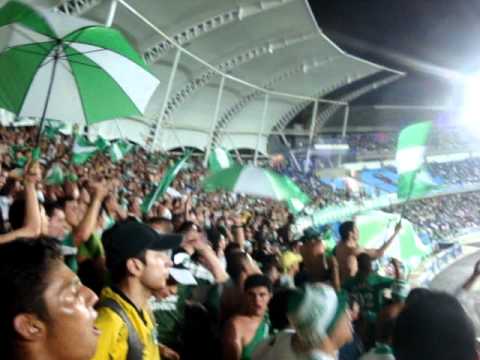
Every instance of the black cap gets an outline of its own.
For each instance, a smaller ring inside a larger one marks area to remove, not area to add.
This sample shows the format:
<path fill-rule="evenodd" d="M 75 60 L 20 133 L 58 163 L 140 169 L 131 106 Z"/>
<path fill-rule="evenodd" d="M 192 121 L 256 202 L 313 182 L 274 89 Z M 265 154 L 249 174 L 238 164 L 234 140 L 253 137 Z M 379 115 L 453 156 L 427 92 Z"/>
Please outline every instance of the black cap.
<path fill-rule="evenodd" d="M 107 266 L 110 270 L 123 263 L 130 258 L 138 256 L 143 250 L 166 250 L 178 248 L 182 242 L 183 236 L 174 234 L 160 234 L 146 224 L 128 218 L 127 220 L 117 223 L 103 234 L 102 239 L 106 254 Z"/>

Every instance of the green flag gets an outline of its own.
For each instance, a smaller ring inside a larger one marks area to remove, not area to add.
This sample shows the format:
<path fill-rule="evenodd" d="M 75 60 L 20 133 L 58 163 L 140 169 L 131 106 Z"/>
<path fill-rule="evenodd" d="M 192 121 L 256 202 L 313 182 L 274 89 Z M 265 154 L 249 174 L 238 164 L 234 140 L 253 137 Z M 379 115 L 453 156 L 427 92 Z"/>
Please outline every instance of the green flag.
<path fill-rule="evenodd" d="M 43 130 L 43 135 L 49 140 L 53 140 L 60 132 L 65 126 L 63 122 L 51 120 L 47 120 L 47 123 Z"/>
<path fill-rule="evenodd" d="M 212 151 L 209 157 L 208 162 L 209 171 L 212 173 L 215 173 L 221 170 L 232 167 L 235 163 L 228 152 L 223 148 L 219 147 L 215 147 Z"/>
<path fill-rule="evenodd" d="M 65 177 L 62 169 L 59 164 L 54 164 L 49 170 L 46 175 L 46 184 L 49 185 L 61 185 L 65 182 Z"/>
<path fill-rule="evenodd" d="M 99 135 L 94 144 L 98 149 L 99 150 L 103 152 L 110 148 L 110 142 L 106 139 Z"/>
<path fill-rule="evenodd" d="M 193 152 L 188 151 L 177 163 L 168 169 L 163 178 L 157 185 L 155 189 L 147 195 L 142 204 L 141 207 L 143 213 L 147 214 L 158 199 L 164 194 L 179 172 L 183 167 Z"/>
<path fill-rule="evenodd" d="M 399 175 L 398 186 L 398 197 L 402 199 L 413 197 L 422 196 L 432 189 L 435 184 L 424 169 L 425 157 L 428 139 L 432 128 L 432 122 L 422 122 L 409 126 L 402 130 L 399 136 L 397 149 L 396 160 L 397 171 Z"/>
<path fill-rule="evenodd" d="M 84 136 L 76 136 L 73 148 L 72 160 L 73 164 L 77 165 L 81 165 L 88 161 L 95 155 L 98 150 L 97 145 L 93 144 Z"/>
<path fill-rule="evenodd" d="M 283 184 L 284 182 L 285 191 L 290 194 L 287 198 L 287 204 L 290 212 L 295 215 L 302 211 L 305 207 L 307 205 L 312 201 L 300 188 L 295 182 L 285 175 L 282 180 Z"/>
<path fill-rule="evenodd" d="M 132 144 L 128 142 L 123 140 L 119 140 L 119 141 L 114 142 L 110 148 L 109 149 L 109 155 L 113 163 L 114 162 L 115 163 L 121 160 L 133 149 L 133 145 Z"/>

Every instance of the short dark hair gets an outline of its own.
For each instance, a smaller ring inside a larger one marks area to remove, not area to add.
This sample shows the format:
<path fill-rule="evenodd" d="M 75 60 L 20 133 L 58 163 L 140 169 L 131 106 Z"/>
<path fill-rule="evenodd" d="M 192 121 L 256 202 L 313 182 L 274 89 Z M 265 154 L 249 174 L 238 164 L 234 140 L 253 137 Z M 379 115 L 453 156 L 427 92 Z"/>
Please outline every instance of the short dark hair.
<path fill-rule="evenodd" d="M 366 253 L 362 253 L 357 256 L 358 268 L 359 273 L 366 275 L 370 273 L 372 270 L 372 260 L 370 256 Z"/>
<path fill-rule="evenodd" d="M 346 241 L 348 239 L 350 232 L 352 232 L 353 231 L 355 227 L 355 223 L 352 221 L 344 221 L 339 227 L 339 233 L 342 241 Z"/>
<path fill-rule="evenodd" d="M 415 288 L 410 291 L 405 301 L 405 305 L 407 306 L 411 305 L 424 296 L 428 296 L 430 294 L 431 290 L 424 288 L 418 287 L 420 288 Z"/>
<path fill-rule="evenodd" d="M 227 266 L 226 270 L 229 276 L 230 276 L 234 283 L 238 283 L 241 274 L 245 268 L 245 262 L 248 261 L 247 255 L 245 253 L 238 251 L 239 252 L 234 252 L 228 255 L 227 260 Z"/>
<path fill-rule="evenodd" d="M 252 288 L 263 287 L 267 288 L 270 293 L 274 292 L 273 291 L 273 286 L 271 280 L 266 276 L 262 274 L 256 274 L 249 276 L 246 280 L 244 286 L 244 291 L 246 292 Z"/>
<path fill-rule="evenodd" d="M 106 264 L 110 275 L 111 281 L 114 285 L 118 285 L 125 279 L 130 275 L 127 268 L 127 263 L 128 259 L 120 263 L 115 262 L 115 266 L 108 261 L 109 257 L 107 256 L 106 260 L 107 264 Z M 146 249 L 141 252 L 132 258 L 136 258 L 146 264 Z"/>
<path fill-rule="evenodd" d="M 280 331 L 286 329 L 289 325 L 289 321 L 287 316 L 288 310 L 288 301 L 292 293 L 295 293 L 296 290 L 284 288 L 286 289 L 281 289 L 275 293 L 271 300 L 269 304 L 269 314 L 272 326 L 276 330 Z"/>
<path fill-rule="evenodd" d="M 473 325 L 458 300 L 453 296 L 443 292 L 432 291 L 423 295 L 411 304 L 406 306 L 397 320 L 394 335 L 394 355 L 397 360 L 422 360 L 426 359 L 445 360 L 457 359 L 468 360 L 477 360 L 475 333 Z"/>
<path fill-rule="evenodd" d="M 0 296 L 0 338 L 0 348 L 7 353 L 6 358 L 13 358 L 16 351 L 16 334 L 13 324 L 15 317 L 22 313 L 34 313 L 41 319 L 47 321 L 49 318 L 46 304 L 43 295 L 47 287 L 48 276 L 54 264 L 63 261 L 61 250 L 56 239 L 45 237 L 33 239 L 19 239 L 0 246 L 0 282 L 2 286 L 2 296 Z"/>
<path fill-rule="evenodd" d="M 58 202 L 46 202 L 44 205 L 45 211 L 47 215 L 47 216 L 52 217 L 55 211 L 55 210 L 59 210 L 63 211 L 64 209 L 64 203 L 62 206 L 62 203 L 57 201 Z"/>

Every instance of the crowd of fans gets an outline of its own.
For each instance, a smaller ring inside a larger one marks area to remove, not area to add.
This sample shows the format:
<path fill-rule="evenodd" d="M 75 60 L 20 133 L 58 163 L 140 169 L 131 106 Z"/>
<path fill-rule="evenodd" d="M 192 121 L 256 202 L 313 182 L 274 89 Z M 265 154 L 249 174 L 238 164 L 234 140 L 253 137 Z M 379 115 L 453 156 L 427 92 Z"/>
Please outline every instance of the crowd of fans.
<path fill-rule="evenodd" d="M 432 176 L 441 178 L 442 182 L 447 185 L 463 185 L 476 184 L 480 182 L 480 158 L 471 158 L 460 161 L 444 163 L 430 163 L 428 166 L 428 170 Z"/>
<path fill-rule="evenodd" d="M 0 212 L 3 232 L 0 236 L 0 280 L 4 288 L 0 301 L 0 349 L 5 359 L 228 359 L 309 359 L 322 360 L 384 359 L 414 360 L 431 358 L 477 360 L 475 327 L 462 306 L 478 273 L 477 268 L 458 297 L 425 289 L 410 289 L 397 260 L 392 260 L 395 277 L 382 277 L 373 270 L 372 262 L 382 257 L 388 247 L 395 243 L 401 224 L 397 225 L 391 237 L 379 249 L 363 249 L 358 245 L 359 233 L 354 223 L 347 221 L 340 226 L 341 239 L 332 254 L 327 253 L 322 239 L 314 234 L 296 235 L 294 218 L 283 204 L 226 193 L 204 193 L 200 185 L 206 172 L 195 158 L 178 174 L 169 191 L 147 212 L 142 207 L 142 202 L 164 175 L 171 159 L 167 154 L 149 154 L 139 148 L 115 164 L 102 152 L 82 166 L 71 165 L 72 139 L 61 135 L 42 143 L 42 160 L 30 160 L 28 146 L 34 143 L 35 129 L 1 129 Z M 448 223 L 448 230 L 477 219 L 472 207 L 479 195 L 475 193 L 411 202 L 404 216 L 424 229 Z M 325 190 L 315 178 L 297 175 L 296 179 L 310 194 L 318 206 L 342 201 L 342 196 Z M 67 175 L 64 184 L 48 183 L 44 177 L 53 164 L 60 164 Z"/>
<path fill-rule="evenodd" d="M 342 139 L 341 134 L 321 134 L 319 141 L 327 143 L 347 143 L 351 151 L 357 154 L 375 153 L 379 154 L 390 155 L 396 151 L 398 136 L 398 131 L 387 131 L 383 132 L 353 132 L 347 133 L 346 137 Z M 466 133 L 464 129 L 457 127 L 435 127 L 430 138 L 429 147 L 434 150 L 463 151 L 470 145 L 475 144 L 477 140 L 474 135 Z"/>
<path fill-rule="evenodd" d="M 425 236 L 435 244 L 439 244 L 446 241 L 451 241 L 461 230 L 477 228 L 480 226 L 480 193 L 476 192 L 454 194 L 409 202 L 408 206 L 397 205 L 388 210 L 397 213 L 403 213 L 403 216 L 415 225 L 419 235 Z"/>

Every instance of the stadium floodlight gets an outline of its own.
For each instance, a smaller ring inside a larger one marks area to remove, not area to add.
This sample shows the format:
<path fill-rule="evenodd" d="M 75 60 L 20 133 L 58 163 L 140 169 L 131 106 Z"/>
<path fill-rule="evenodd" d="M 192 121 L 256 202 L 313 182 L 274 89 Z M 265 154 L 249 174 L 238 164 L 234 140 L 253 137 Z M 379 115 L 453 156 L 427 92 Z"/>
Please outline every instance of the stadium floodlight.
<path fill-rule="evenodd" d="M 478 129 L 478 122 L 480 115 L 479 99 L 480 89 L 480 73 L 476 73 L 471 75 L 465 80 L 463 88 L 463 97 L 460 111 L 459 118 L 460 123 L 469 128 L 474 129 Z"/>
<path fill-rule="evenodd" d="M 328 150 L 341 151 L 345 151 L 349 150 L 349 145 L 347 144 L 315 144 L 314 147 L 315 150 Z"/>

